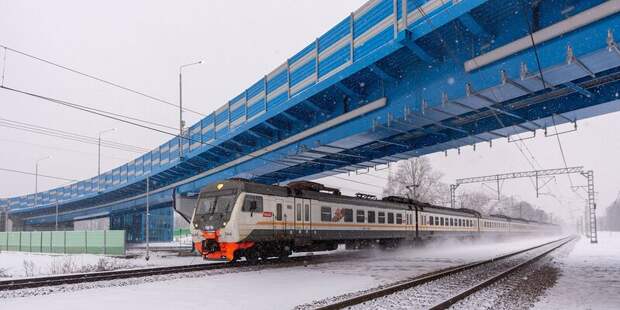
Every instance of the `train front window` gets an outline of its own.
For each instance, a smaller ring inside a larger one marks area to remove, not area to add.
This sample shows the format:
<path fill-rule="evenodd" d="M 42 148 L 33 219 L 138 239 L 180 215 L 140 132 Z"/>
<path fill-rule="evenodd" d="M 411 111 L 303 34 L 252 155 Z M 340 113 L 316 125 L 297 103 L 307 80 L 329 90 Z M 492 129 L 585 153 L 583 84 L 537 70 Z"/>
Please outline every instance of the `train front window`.
<path fill-rule="evenodd" d="M 194 216 L 193 224 L 195 228 L 200 229 L 211 230 L 223 227 L 229 220 L 237 196 L 233 194 L 231 195 L 212 196 L 200 197 Z"/>

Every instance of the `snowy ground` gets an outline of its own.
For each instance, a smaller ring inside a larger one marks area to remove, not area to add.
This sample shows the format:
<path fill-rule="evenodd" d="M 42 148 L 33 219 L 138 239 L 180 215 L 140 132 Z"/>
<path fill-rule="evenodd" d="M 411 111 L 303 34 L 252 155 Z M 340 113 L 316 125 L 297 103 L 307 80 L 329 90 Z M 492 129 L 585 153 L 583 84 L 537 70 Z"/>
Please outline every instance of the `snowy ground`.
<path fill-rule="evenodd" d="M 552 239 L 548 237 L 542 238 L 494 243 L 488 241 L 480 241 L 475 243 L 450 241 L 434 243 L 424 248 L 411 248 L 385 252 L 377 251 L 366 251 L 341 261 L 309 266 L 218 274 L 207 274 L 201 277 L 181 278 L 166 281 L 148 282 L 138 285 L 79 290 L 47 295 L 2 299 L 0 303 L 0 309 L 9 309 L 13 310 L 43 308 L 47 310 L 62 309 L 81 309 L 87 304 L 89 309 L 130 309 L 137 305 L 143 308 L 153 310 L 187 306 L 191 308 L 203 305 L 212 308 L 239 309 L 290 309 L 298 305 L 347 293 L 368 289 L 457 264 L 494 256 Z"/>
<path fill-rule="evenodd" d="M 535 309 L 620 309 L 620 232 L 598 232 L 599 244 L 590 244 L 589 239 L 582 237 L 576 244 L 572 252 L 565 257 L 558 258 L 561 275 L 557 284 L 546 292 L 541 301 L 535 305 Z"/>
<path fill-rule="evenodd" d="M 196 256 L 180 257 L 174 252 L 167 252 L 163 251 L 151 252 L 151 259 L 147 262 L 144 258 L 144 250 L 138 249 L 127 251 L 133 258 L 128 258 L 108 257 L 100 255 L 86 254 L 50 254 L 15 252 L 0 252 L 0 279 L 9 278 L 16 278 L 60 274 L 135 268 L 150 266 L 151 267 L 177 265 L 198 264 L 205 263 L 201 258 Z"/>

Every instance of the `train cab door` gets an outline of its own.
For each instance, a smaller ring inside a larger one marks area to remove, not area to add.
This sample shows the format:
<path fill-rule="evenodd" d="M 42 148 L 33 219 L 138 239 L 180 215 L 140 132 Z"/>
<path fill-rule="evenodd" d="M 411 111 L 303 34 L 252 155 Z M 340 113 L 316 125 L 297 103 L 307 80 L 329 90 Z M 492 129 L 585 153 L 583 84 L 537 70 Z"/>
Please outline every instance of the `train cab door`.
<path fill-rule="evenodd" d="M 276 237 L 286 232 L 285 212 L 286 204 L 284 200 L 280 199 L 276 199 L 275 202 L 275 209 L 272 217 L 273 221 L 273 230 L 276 236 Z"/>

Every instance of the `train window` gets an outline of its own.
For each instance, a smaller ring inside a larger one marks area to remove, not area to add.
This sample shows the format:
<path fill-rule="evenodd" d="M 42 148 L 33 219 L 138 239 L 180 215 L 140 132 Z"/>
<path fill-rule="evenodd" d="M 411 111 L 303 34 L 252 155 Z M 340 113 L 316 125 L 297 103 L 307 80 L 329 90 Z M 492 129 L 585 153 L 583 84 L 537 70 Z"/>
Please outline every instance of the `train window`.
<path fill-rule="evenodd" d="M 306 221 L 310 221 L 310 206 L 307 204 L 305 204 L 304 209 L 304 220 Z"/>
<path fill-rule="evenodd" d="M 458 219 L 458 226 L 461 226 L 462 228 L 463 224 L 463 220 L 462 219 Z"/>
<path fill-rule="evenodd" d="M 351 209 L 343 209 L 343 214 L 345 223 L 346 222 L 353 222 L 353 210 Z"/>
<path fill-rule="evenodd" d="M 381 224 L 385 224 L 385 212 L 379 212 L 378 215 L 378 223 Z"/>
<path fill-rule="evenodd" d="M 247 212 L 263 212 L 263 197 L 261 196 L 250 195 L 246 195 L 242 209 L 242 211 Z"/>
<path fill-rule="evenodd" d="M 282 221 L 282 204 L 280 203 L 279 202 L 276 206 L 276 220 L 278 221 Z"/>
<path fill-rule="evenodd" d="M 331 222 L 332 218 L 331 217 L 331 208 L 329 207 L 321 207 L 321 221 L 330 222 Z"/>
<path fill-rule="evenodd" d="M 394 224 L 394 213 L 391 213 L 391 212 L 387 214 L 387 223 L 390 224 Z"/>
<path fill-rule="evenodd" d="M 440 225 L 443 226 L 444 226 L 444 219 L 442 216 L 440 219 Z"/>
<path fill-rule="evenodd" d="M 302 217 L 302 208 L 300 203 L 297 203 L 296 206 L 296 219 L 297 221 L 301 221 Z"/>
<path fill-rule="evenodd" d="M 369 223 L 375 223 L 376 218 L 375 213 L 375 211 L 368 211 L 368 215 L 367 213 L 368 219 L 367 218 L 368 222 Z"/>
<path fill-rule="evenodd" d="M 450 218 L 449 221 L 449 226 L 454 226 L 453 218 Z"/>
<path fill-rule="evenodd" d="M 439 226 L 440 224 L 440 218 L 439 217 L 435 217 L 435 225 Z"/>
<path fill-rule="evenodd" d="M 360 223 L 364 223 L 365 221 L 365 211 L 363 210 L 357 210 L 356 213 L 356 222 Z"/>
<path fill-rule="evenodd" d="M 434 218 L 435 217 L 431 216 L 429 218 L 429 223 L 431 226 L 434 225 Z"/>
<path fill-rule="evenodd" d="M 396 224 L 402 224 L 402 214 L 398 213 L 396 215 Z"/>

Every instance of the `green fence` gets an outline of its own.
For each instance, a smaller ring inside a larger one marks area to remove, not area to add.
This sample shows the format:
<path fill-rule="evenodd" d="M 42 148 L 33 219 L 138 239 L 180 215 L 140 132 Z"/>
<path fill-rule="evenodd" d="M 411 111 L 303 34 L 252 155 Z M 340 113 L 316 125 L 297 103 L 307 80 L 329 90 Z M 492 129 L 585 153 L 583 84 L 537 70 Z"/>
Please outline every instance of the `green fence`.
<path fill-rule="evenodd" d="M 174 234 L 174 238 L 177 238 L 189 236 L 191 235 L 190 229 L 188 228 L 181 228 L 177 229 L 174 229 L 173 234 Z"/>
<path fill-rule="evenodd" d="M 114 255 L 125 255 L 126 247 L 124 230 L 108 230 L 104 231 L 45 231 L 23 232 L 0 232 L 0 250 L 11 251 L 78 254 L 84 253 Z"/>

